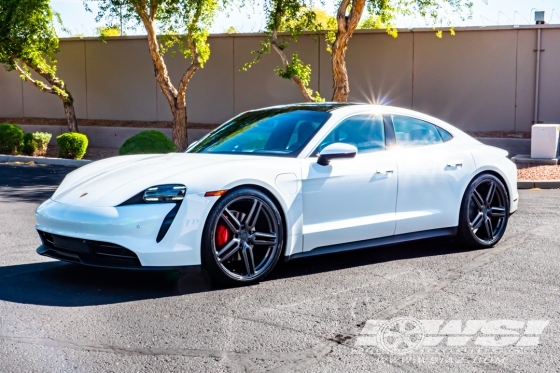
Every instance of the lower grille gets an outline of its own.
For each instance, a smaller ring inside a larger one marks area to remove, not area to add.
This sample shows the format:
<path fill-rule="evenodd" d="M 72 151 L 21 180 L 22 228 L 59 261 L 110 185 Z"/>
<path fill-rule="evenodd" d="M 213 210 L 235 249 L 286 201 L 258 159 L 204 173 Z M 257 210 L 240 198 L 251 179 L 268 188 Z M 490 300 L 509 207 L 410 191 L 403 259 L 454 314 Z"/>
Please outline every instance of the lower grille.
<path fill-rule="evenodd" d="M 135 253 L 119 245 L 105 242 L 88 240 L 56 235 L 41 231 L 38 232 L 44 246 L 38 249 L 38 253 L 42 255 L 65 261 L 97 266 L 121 268 L 137 268 L 141 267 L 140 261 Z"/>

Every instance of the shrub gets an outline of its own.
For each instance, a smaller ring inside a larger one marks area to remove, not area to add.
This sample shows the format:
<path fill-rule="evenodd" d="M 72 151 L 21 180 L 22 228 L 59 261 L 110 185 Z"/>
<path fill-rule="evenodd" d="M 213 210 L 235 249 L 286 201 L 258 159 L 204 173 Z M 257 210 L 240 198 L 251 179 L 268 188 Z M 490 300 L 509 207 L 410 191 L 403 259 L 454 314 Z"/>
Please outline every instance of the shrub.
<path fill-rule="evenodd" d="M 36 145 L 33 139 L 33 134 L 31 133 L 25 133 L 23 139 L 23 143 L 22 152 L 23 154 L 31 156 L 35 153 L 36 149 Z"/>
<path fill-rule="evenodd" d="M 85 155 L 87 148 L 88 144 L 88 140 L 86 135 L 74 132 L 70 132 L 57 136 L 57 144 L 59 148 L 59 158 L 75 159 L 79 160 Z"/>
<path fill-rule="evenodd" d="M 166 136 L 162 132 L 154 130 L 147 130 L 139 133 L 126 140 L 119 150 L 119 155 L 142 154 L 151 154 L 158 153 L 162 154 L 166 153 L 175 152 L 177 149 L 176 145 Z"/>
<path fill-rule="evenodd" d="M 34 133 L 33 134 L 33 138 L 36 146 L 36 150 L 35 155 L 43 156 L 45 155 L 47 151 L 48 145 L 52 137 L 52 134 L 44 132 L 36 132 Z"/>
<path fill-rule="evenodd" d="M 23 146 L 23 142 L 24 134 L 21 128 L 18 126 L 10 124 L 0 124 L 0 154 L 16 155 L 20 153 Z"/>
<path fill-rule="evenodd" d="M 27 155 L 38 156 L 44 156 L 47 151 L 48 144 L 52 136 L 50 133 L 40 132 L 36 132 L 34 133 L 27 133 L 24 135 L 23 148 L 23 153 Z"/>

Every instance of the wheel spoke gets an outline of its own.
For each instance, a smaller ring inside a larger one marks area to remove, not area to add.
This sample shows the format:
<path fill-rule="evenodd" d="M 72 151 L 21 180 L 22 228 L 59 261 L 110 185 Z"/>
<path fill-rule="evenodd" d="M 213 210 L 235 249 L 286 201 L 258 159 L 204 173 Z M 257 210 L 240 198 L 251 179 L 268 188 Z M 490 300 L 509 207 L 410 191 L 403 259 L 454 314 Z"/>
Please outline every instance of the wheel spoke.
<path fill-rule="evenodd" d="M 481 196 L 477 190 L 476 189 L 473 191 L 472 198 L 472 199 L 476 204 L 479 210 L 481 210 L 483 206 L 484 202 L 483 198 Z"/>
<path fill-rule="evenodd" d="M 262 203 L 255 199 L 251 209 L 245 220 L 245 223 L 248 229 L 250 229 L 254 228 L 258 219 L 262 207 Z"/>
<path fill-rule="evenodd" d="M 277 242 L 277 238 L 276 234 L 272 233 L 254 232 L 249 238 L 253 244 L 258 245 L 273 245 Z"/>
<path fill-rule="evenodd" d="M 217 253 L 218 261 L 222 262 L 226 260 L 238 251 L 240 247 L 240 243 L 239 239 L 233 239 Z M 221 256 L 224 255 L 223 257 Z"/>
<path fill-rule="evenodd" d="M 477 215 L 471 223 L 471 228 L 472 230 L 476 230 L 479 229 L 483 222 L 483 213 L 480 212 L 479 211 Z"/>
<path fill-rule="evenodd" d="M 490 182 L 490 184 L 486 199 L 486 204 L 488 207 L 491 203 L 493 201 L 496 189 L 496 185 L 494 182 Z"/>
<path fill-rule="evenodd" d="M 487 236 L 489 240 L 493 240 L 494 236 L 493 233 L 493 229 L 492 224 L 490 219 L 485 219 L 485 221 L 484 221 L 487 234 Z"/>
<path fill-rule="evenodd" d="M 505 217 L 506 214 L 505 209 L 504 207 L 491 207 L 490 211 L 490 215 L 491 217 L 500 218 Z"/>
<path fill-rule="evenodd" d="M 242 254 L 248 276 L 253 274 L 254 272 L 255 267 L 254 262 L 254 258 L 251 246 L 245 243 L 242 252 Z"/>
<path fill-rule="evenodd" d="M 241 224 L 238 220 L 231 212 L 229 209 L 225 208 L 223 213 L 222 216 L 223 219 L 226 223 L 233 233 L 239 233 L 239 232 L 241 228 Z"/>

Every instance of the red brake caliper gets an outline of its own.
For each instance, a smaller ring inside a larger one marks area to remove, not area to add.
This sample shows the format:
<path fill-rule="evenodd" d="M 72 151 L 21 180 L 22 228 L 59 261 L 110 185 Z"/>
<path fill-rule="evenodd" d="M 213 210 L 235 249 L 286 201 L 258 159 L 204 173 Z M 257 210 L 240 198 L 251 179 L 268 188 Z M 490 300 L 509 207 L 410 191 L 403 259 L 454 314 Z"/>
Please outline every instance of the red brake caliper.
<path fill-rule="evenodd" d="M 217 226 L 215 236 L 216 246 L 220 248 L 224 246 L 229 240 L 230 238 L 230 234 L 229 230 L 224 223 L 220 222 Z"/>

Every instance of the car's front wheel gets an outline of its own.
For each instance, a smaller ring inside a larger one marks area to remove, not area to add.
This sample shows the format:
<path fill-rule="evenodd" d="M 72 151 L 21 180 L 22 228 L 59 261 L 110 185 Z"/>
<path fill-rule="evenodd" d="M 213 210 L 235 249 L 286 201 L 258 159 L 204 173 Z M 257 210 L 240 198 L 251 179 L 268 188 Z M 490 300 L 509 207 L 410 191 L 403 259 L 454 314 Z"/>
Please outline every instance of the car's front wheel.
<path fill-rule="evenodd" d="M 509 211 L 509 199 L 507 191 L 502 182 L 496 176 L 489 174 L 482 174 L 475 178 L 468 187 L 463 199 L 460 212 L 458 235 L 463 244 L 473 248 L 486 248 L 491 247 L 497 243 L 503 236 L 508 223 Z"/>
<path fill-rule="evenodd" d="M 261 280 L 270 273 L 276 264 L 284 248 L 282 216 L 273 202 L 265 193 L 253 188 L 241 188 L 222 196 L 212 209 L 205 225 L 202 240 L 202 264 L 213 281 L 220 283 L 244 285 L 252 284 Z"/>

